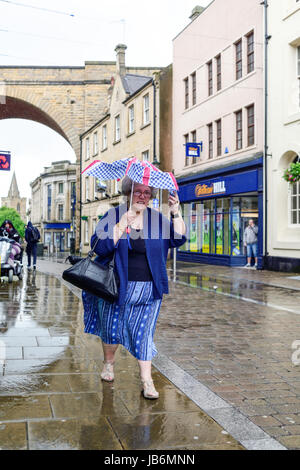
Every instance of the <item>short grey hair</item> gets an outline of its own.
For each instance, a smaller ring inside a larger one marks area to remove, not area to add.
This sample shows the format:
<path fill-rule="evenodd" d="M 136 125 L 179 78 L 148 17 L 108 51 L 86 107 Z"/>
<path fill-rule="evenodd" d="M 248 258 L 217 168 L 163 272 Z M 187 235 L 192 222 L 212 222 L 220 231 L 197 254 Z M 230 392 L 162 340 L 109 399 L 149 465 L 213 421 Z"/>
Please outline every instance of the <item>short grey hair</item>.
<path fill-rule="evenodd" d="M 132 187 L 132 183 L 134 183 L 126 174 L 122 181 L 122 194 L 125 196 L 129 196 L 131 193 Z M 149 187 L 151 191 L 151 199 L 155 198 L 157 194 L 157 188 L 151 187 Z"/>

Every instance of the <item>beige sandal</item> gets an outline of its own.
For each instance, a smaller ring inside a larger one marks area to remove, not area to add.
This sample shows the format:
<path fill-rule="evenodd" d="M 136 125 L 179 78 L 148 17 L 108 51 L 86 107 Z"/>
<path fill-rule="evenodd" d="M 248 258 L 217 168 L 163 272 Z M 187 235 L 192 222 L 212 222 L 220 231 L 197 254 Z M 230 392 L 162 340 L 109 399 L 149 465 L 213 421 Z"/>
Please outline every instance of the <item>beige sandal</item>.
<path fill-rule="evenodd" d="M 103 360 L 104 366 L 103 370 L 101 374 L 101 379 L 107 382 L 111 382 L 114 381 L 114 372 L 113 368 L 114 364 L 115 363 L 105 362 Z"/>
<path fill-rule="evenodd" d="M 145 380 L 141 379 L 142 388 L 142 392 L 141 392 L 145 399 L 156 399 L 159 397 L 159 393 L 155 390 L 154 384 L 152 379 L 148 380 Z"/>

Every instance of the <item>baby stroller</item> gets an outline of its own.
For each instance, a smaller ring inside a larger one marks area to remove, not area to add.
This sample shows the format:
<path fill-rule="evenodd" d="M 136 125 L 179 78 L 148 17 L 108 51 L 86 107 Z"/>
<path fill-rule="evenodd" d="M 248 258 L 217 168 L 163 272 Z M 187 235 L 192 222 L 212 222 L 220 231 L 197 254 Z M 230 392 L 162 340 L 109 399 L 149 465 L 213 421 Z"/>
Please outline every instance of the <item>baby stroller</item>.
<path fill-rule="evenodd" d="M 16 255 L 15 255 L 12 265 L 8 261 L 12 252 L 13 244 L 14 246 L 15 241 L 5 236 L 0 236 L 0 260 L 1 266 L 0 277 L 4 276 L 8 276 L 8 282 L 11 283 L 14 275 L 18 276 L 19 280 L 22 280 L 23 276 L 23 269 L 21 261 L 21 253 Z"/>

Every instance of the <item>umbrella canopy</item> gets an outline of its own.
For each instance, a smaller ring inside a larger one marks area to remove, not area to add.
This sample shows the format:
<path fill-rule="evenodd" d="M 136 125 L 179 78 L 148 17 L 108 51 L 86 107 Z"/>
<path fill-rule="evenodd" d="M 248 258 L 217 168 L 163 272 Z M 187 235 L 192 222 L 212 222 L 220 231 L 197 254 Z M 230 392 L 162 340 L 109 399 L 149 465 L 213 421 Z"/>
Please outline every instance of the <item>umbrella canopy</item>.
<path fill-rule="evenodd" d="M 96 160 L 83 170 L 82 174 L 90 175 L 102 180 L 109 180 L 120 179 L 124 177 L 127 167 L 128 162 L 128 158 L 119 160 L 110 163 L 98 160 Z"/>
<path fill-rule="evenodd" d="M 170 191 L 178 191 L 178 186 L 175 178 L 173 174 L 169 172 L 164 172 L 155 167 L 154 165 L 149 162 L 140 161 L 135 157 L 118 160 L 111 163 L 109 163 L 97 160 L 90 164 L 82 173 L 83 174 L 93 176 L 102 180 L 120 179 L 127 175 L 132 181 L 152 187 L 162 189 L 167 189 Z"/>

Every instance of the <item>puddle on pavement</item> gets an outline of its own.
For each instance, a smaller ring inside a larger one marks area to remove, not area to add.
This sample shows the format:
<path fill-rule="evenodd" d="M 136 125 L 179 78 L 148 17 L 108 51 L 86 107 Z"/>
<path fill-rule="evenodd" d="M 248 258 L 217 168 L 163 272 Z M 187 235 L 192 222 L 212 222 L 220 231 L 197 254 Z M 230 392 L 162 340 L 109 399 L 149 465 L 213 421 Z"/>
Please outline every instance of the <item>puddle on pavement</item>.
<path fill-rule="evenodd" d="M 269 305 L 276 307 L 277 306 L 281 309 L 293 310 L 296 313 L 300 313 L 300 292 L 298 291 L 286 288 L 271 286 L 266 284 L 242 280 L 208 276 L 201 273 L 190 273 L 177 271 L 176 280 L 179 284 L 185 285 L 196 288 L 241 299 L 247 300 Z M 169 269 L 169 276 L 173 281 L 173 271 Z"/>
<path fill-rule="evenodd" d="M 41 372 L 59 359 L 73 360 L 77 358 L 81 343 L 76 347 L 75 341 L 79 310 L 78 305 L 80 301 L 53 276 L 42 275 L 37 272 L 25 272 L 23 281 L 10 284 L 1 282 L 0 289 L 0 340 L 2 355 L 1 376 L 3 366 L 5 374 Z"/>

